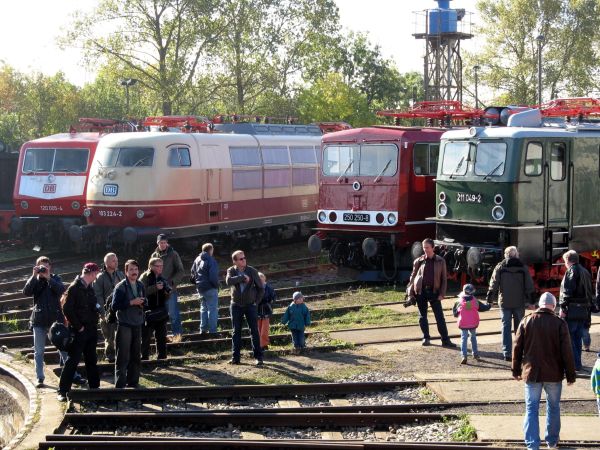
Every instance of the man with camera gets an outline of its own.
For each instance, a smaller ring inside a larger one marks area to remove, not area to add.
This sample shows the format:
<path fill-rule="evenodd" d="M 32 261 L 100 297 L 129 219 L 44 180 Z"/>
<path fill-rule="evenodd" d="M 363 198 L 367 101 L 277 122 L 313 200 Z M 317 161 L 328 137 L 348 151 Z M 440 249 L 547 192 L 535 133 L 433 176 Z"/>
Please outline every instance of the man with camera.
<path fill-rule="evenodd" d="M 117 321 L 116 344 L 115 388 L 133 387 L 137 389 L 139 382 L 141 359 L 141 332 L 144 321 L 144 307 L 147 302 L 145 295 L 144 285 L 138 280 L 139 272 L 139 264 L 134 260 L 128 260 L 125 264 L 125 279 L 116 285 L 113 295 L 112 307 L 116 312 Z"/>
<path fill-rule="evenodd" d="M 33 268 L 32 276 L 28 279 L 23 289 L 23 294 L 27 296 L 33 296 L 33 308 L 30 320 L 30 326 L 33 332 L 34 348 L 34 363 L 37 379 L 37 387 L 43 387 L 45 378 L 44 373 L 44 353 L 47 333 L 53 322 L 64 320 L 60 304 L 60 298 L 65 288 L 59 276 L 51 273 L 51 265 L 50 260 L 47 256 L 42 256 L 37 259 L 36 264 Z M 60 352 L 61 361 L 67 358 L 66 352 Z"/>
<path fill-rule="evenodd" d="M 94 289 L 98 303 L 104 307 L 104 314 L 101 314 L 100 323 L 101 330 L 103 334 L 105 343 L 105 358 L 110 363 L 114 363 L 115 359 L 115 338 L 117 326 L 116 321 L 112 319 L 109 312 L 115 285 L 125 278 L 124 273 L 118 270 L 118 259 L 116 253 L 107 253 L 104 257 L 104 264 L 101 272 L 97 277 L 93 284 Z"/>
<path fill-rule="evenodd" d="M 144 286 L 147 298 L 147 304 L 144 308 L 145 320 L 142 330 L 141 359 L 148 360 L 150 353 L 150 343 L 153 333 L 156 341 L 157 353 L 157 359 L 167 359 L 167 330 L 166 326 L 168 318 L 168 313 L 166 303 L 171 292 L 171 289 L 166 280 L 162 277 L 163 265 L 162 259 L 158 258 L 151 258 L 148 266 L 148 270 L 141 275 L 140 280 Z"/>
<path fill-rule="evenodd" d="M 73 341 L 68 350 L 68 355 L 61 373 L 58 394 L 58 400 L 62 402 L 66 401 L 66 395 L 70 390 L 76 369 L 83 354 L 90 389 L 97 389 L 100 384 L 100 378 L 97 363 L 96 347 L 97 343 L 97 329 L 99 318 L 99 314 L 102 308 L 97 302 L 92 285 L 100 268 L 94 263 L 89 262 L 84 265 L 81 273 L 67 289 L 62 298 L 62 308 L 64 316 L 68 320 Z"/>
<path fill-rule="evenodd" d="M 414 260 L 412 273 L 407 286 L 407 301 L 404 306 L 417 305 L 419 312 L 419 324 L 423 334 L 422 346 L 430 346 L 429 326 L 427 316 L 428 304 L 430 304 L 435 316 L 437 327 L 442 340 L 442 346 L 450 348 L 456 347 L 449 337 L 441 303 L 446 293 L 447 285 L 447 272 L 445 260 L 434 253 L 434 241 L 429 238 L 422 241 L 423 255 Z"/>

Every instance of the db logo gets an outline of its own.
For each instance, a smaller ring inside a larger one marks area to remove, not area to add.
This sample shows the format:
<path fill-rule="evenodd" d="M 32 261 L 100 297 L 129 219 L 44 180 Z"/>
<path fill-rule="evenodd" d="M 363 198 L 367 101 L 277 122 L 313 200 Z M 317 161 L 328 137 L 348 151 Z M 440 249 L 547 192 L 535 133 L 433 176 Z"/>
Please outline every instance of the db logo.
<path fill-rule="evenodd" d="M 55 184 L 44 184 L 43 187 L 43 193 L 56 193 L 56 189 L 57 185 Z"/>

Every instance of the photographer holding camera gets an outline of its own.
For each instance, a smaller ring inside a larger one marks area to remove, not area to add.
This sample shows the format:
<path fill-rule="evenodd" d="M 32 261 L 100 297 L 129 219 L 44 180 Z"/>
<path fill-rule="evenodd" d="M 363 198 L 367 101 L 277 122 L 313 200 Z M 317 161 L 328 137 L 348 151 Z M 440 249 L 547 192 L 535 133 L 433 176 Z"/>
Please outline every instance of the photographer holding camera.
<path fill-rule="evenodd" d="M 141 334 L 144 321 L 144 307 L 146 302 L 144 285 L 138 280 L 139 270 L 139 264 L 134 260 L 128 260 L 125 264 L 125 279 L 116 285 L 113 295 L 112 307 L 116 312 L 118 326 L 116 336 L 115 388 L 138 387 L 139 381 L 141 361 Z"/>
<path fill-rule="evenodd" d="M 167 322 L 168 318 L 167 301 L 170 295 L 171 289 L 166 280 L 162 277 L 163 263 L 162 258 L 151 258 L 148 266 L 148 270 L 141 275 L 140 280 L 144 286 L 146 293 L 148 302 L 144 308 L 145 320 L 142 330 L 141 356 L 142 360 L 148 360 L 150 353 L 150 343 L 153 334 L 155 338 L 157 350 L 157 359 L 167 359 Z"/>

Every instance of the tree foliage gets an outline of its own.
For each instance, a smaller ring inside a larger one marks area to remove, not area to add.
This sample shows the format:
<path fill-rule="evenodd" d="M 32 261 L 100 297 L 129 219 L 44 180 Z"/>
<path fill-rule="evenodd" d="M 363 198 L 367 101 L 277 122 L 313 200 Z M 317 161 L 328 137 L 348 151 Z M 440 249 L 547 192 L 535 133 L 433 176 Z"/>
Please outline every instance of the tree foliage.
<path fill-rule="evenodd" d="M 485 44 L 481 52 L 473 55 L 473 65 L 477 64 L 482 68 L 479 72 L 481 83 L 494 91 L 499 101 L 510 103 L 537 104 L 537 86 L 538 36 L 544 36 L 541 42 L 543 82 L 543 99 L 547 101 L 558 96 L 573 96 L 586 95 L 598 88 L 598 68 L 599 58 L 597 42 L 600 35 L 600 6 L 597 0 L 500 0 L 493 2 L 479 0 L 477 6 L 482 18 L 482 24 L 478 31 L 483 34 Z"/>

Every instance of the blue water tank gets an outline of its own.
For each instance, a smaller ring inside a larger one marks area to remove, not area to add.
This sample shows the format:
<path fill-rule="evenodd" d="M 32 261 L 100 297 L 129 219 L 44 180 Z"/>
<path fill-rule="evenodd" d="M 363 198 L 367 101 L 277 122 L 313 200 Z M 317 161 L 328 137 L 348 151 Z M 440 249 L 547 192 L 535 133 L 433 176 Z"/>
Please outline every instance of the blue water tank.
<path fill-rule="evenodd" d="M 449 8 L 449 4 L 450 0 L 437 0 L 439 9 L 428 10 L 428 17 L 429 27 L 428 34 L 455 33 L 457 30 L 457 11 Z"/>

